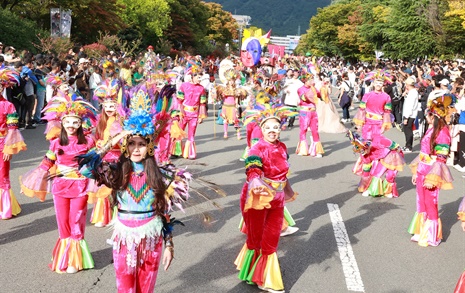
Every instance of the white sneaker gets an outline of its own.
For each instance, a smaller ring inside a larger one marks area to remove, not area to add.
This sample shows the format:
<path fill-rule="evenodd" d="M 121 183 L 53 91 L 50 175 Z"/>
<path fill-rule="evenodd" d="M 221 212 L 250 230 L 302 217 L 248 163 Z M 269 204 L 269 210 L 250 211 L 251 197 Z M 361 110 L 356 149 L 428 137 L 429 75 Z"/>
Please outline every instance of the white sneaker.
<path fill-rule="evenodd" d="M 318 154 L 314 157 L 317 158 L 322 158 L 322 154 Z"/>
<path fill-rule="evenodd" d="M 393 198 L 393 194 L 392 193 L 389 193 L 384 195 L 386 198 Z"/>
<path fill-rule="evenodd" d="M 342 123 L 346 123 L 348 121 L 346 119 L 342 119 L 340 120 Z"/>
<path fill-rule="evenodd" d="M 98 228 L 105 227 L 105 225 L 101 222 L 97 222 L 94 226 Z"/>
<path fill-rule="evenodd" d="M 283 293 L 286 291 L 282 290 L 275 290 L 270 288 L 266 288 L 261 286 L 258 286 L 259 289 L 265 291 L 273 293 Z"/>
<path fill-rule="evenodd" d="M 68 269 L 67 267 L 66 273 L 71 274 L 77 273 L 78 271 L 76 268 L 72 266 L 68 266 Z"/>
<path fill-rule="evenodd" d="M 370 195 L 368 190 L 365 190 L 362 194 L 362 196 L 367 197 Z"/>
<path fill-rule="evenodd" d="M 453 167 L 458 171 L 463 173 L 464 171 L 465 173 L 465 167 L 461 167 L 460 165 L 454 165 Z"/>
<path fill-rule="evenodd" d="M 289 226 L 285 229 L 287 230 L 282 231 L 280 234 L 281 237 L 289 235 L 296 233 L 299 229 L 298 227 L 293 227 Z"/>

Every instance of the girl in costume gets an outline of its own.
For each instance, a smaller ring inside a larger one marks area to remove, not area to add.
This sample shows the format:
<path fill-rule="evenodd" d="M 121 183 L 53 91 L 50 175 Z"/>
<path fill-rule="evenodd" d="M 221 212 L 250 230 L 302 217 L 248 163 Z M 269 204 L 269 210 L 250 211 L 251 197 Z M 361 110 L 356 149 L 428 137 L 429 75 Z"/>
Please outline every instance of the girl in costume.
<path fill-rule="evenodd" d="M 284 143 L 279 141 L 279 135 L 281 128 L 281 118 L 293 114 L 289 107 L 269 109 L 260 113 L 261 118 L 259 123 L 264 136 L 250 149 L 249 157 L 245 160 L 247 180 L 243 188 L 240 201 L 240 206 L 247 230 L 247 238 L 246 243 L 236 259 L 235 264 L 239 271 L 239 278 L 244 281 L 257 284 L 260 289 L 272 292 L 283 292 L 284 288 L 277 256 L 277 249 L 284 218 L 284 202 L 293 200 L 295 197 L 287 178 L 289 167 L 287 149 Z"/>
<path fill-rule="evenodd" d="M 236 88 L 236 82 L 237 72 L 232 68 L 225 71 L 224 75 L 228 83 L 225 86 L 221 85 L 217 86 L 216 91 L 216 99 L 222 101 L 222 107 L 221 116 L 224 121 L 223 125 L 224 127 L 224 138 L 227 139 L 228 137 L 228 127 L 231 123 L 236 129 L 237 137 L 240 141 L 241 137 L 240 132 L 239 117 L 239 113 L 238 109 L 242 100 L 247 96 L 247 91 L 240 88 Z"/>
<path fill-rule="evenodd" d="M 91 137 L 84 134 L 83 125 L 88 118 L 95 123 L 95 109 L 89 104 L 83 101 L 73 101 L 67 96 L 61 96 L 53 99 L 44 110 L 44 119 L 49 120 L 58 118 L 61 122 L 62 126 L 59 137 L 51 140 L 50 147 L 38 168 L 28 172 L 20 178 L 22 192 L 28 196 L 37 196 L 43 202 L 47 192 L 48 180 L 52 180 L 51 188 L 55 209 L 59 235 L 58 240 L 53 251 L 51 269 L 59 273 L 65 272 L 70 273 L 75 273 L 80 270 L 94 268 L 94 263 L 86 242 L 84 238 L 88 196 L 87 191 L 89 179 L 85 178 L 78 170 L 78 164 L 76 156 L 86 153 L 96 145 Z"/>
<path fill-rule="evenodd" d="M 450 171 L 446 165 L 446 161 L 449 154 L 451 140 L 450 133 L 445 118 L 447 111 L 447 107 L 451 104 L 452 100 L 450 96 L 445 96 L 434 99 L 429 107 L 426 117 L 429 127 L 421 141 L 420 155 L 410 164 L 413 173 L 412 182 L 416 186 L 417 196 L 417 210 L 407 231 L 414 236 L 410 239 L 416 242 L 423 247 L 440 245 L 442 237 L 442 228 L 441 221 L 438 214 L 438 197 L 440 189 L 452 189 L 452 177 Z"/>
<path fill-rule="evenodd" d="M 107 141 L 105 147 L 80 157 L 80 164 L 82 172 L 87 176 L 96 178 L 99 183 L 103 183 L 112 189 L 111 202 L 117 209 L 117 213 L 111 225 L 114 229 L 111 239 L 113 243 L 113 256 L 118 292 L 153 292 L 161 258 L 165 271 L 169 267 L 174 255 L 174 247 L 172 235 L 172 226 L 176 221 L 167 214 L 173 204 L 178 206 L 187 199 L 188 181 L 191 174 L 175 170 L 173 165 L 168 165 L 162 169 L 158 167 L 154 155 L 154 138 L 157 134 L 154 125 L 151 99 L 144 85 L 138 85 L 130 95 L 130 114 L 123 127 L 124 131 Z M 115 165 L 101 160 L 111 148 L 118 143 L 123 138 L 121 146 L 122 153 Z M 163 251 L 163 241 L 166 247 Z"/>
<path fill-rule="evenodd" d="M 119 108 L 118 96 L 119 86 L 116 79 L 112 80 L 111 82 L 107 79 L 104 83 L 96 88 L 94 92 L 94 100 L 101 100 L 99 102 L 102 106 L 102 111 L 98 118 L 95 135 L 96 143 L 96 147 L 99 149 L 103 147 L 110 137 L 114 136 L 122 131 L 122 119 Z M 108 198 L 111 193 L 111 189 L 104 185 L 101 185 L 96 192 L 89 195 L 89 203 L 95 205 L 91 217 L 90 222 L 96 226 L 94 227 L 103 227 L 109 224 L 112 218 L 112 211 L 110 207 L 110 203 Z M 115 144 L 112 149 L 108 151 L 103 159 L 106 162 L 113 163 L 117 161 L 121 153 L 119 144 Z"/>
<path fill-rule="evenodd" d="M 8 88 L 19 83 L 20 77 L 15 71 L 8 69 L 2 69 L 0 72 L 0 219 L 8 219 L 19 214 L 21 210 L 20 206 L 12 191 L 9 177 L 11 156 L 23 150 L 26 150 L 26 145 L 22 136 L 18 129 L 18 115 L 13 104 L 6 100 L 1 94 L 4 88 Z"/>
<path fill-rule="evenodd" d="M 366 80 L 373 81 L 374 85 L 374 90 L 365 94 L 362 98 L 359 109 L 353 120 L 356 125 L 362 128 L 362 138 L 365 140 L 373 140 L 377 135 L 381 135 L 384 131 L 388 130 L 392 127 L 391 114 L 391 99 L 389 95 L 382 90 L 385 83 L 392 83 L 389 76 L 383 70 L 378 70 L 369 73 L 365 79 Z"/>
<path fill-rule="evenodd" d="M 348 135 L 354 147 L 354 151 L 361 154 L 353 169 L 354 174 L 362 176 L 358 188 L 359 192 L 364 196 L 371 196 L 375 197 L 380 196 L 391 198 L 399 196 L 395 179 L 398 172 L 402 170 L 405 163 L 403 154 L 399 145 L 395 142 L 381 135 L 376 135 L 372 141 L 367 141 L 362 139 L 355 133 L 349 131 Z"/>
<path fill-rule="evenodd" d="M 299 104 L 299 113 L 300 139 L 296 151 L 297 155 L 305 156 L 309 155 L 320 159 L 324 153 L 324 150 L 320 141 L 318 130 L 318 116 L 316 110 L 316 104 L 320 94 L 316 89 L 314 85 L 315 83 L 313 74 L 306 74 L 300 78 L 305 84 L 297 90 L 300 99 Z M 306 138 L 306 134 L 309 128 L 311 130 L 312 140 L 310 147 L 308 145 Z"/>

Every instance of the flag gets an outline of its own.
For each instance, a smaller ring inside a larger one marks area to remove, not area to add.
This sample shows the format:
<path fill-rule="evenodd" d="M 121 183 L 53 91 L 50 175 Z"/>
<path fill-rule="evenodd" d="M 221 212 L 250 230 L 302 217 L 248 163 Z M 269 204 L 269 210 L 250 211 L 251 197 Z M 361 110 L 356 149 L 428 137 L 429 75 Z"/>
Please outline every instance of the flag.
<path fill-rule="evenodd" d="M 271 36 L 272 29 L 270 29 L 267 33 L 259 38 L 260 42 L 260 43 L 262 46 L 262 47 L 268 44 L 270 40 Z"/>

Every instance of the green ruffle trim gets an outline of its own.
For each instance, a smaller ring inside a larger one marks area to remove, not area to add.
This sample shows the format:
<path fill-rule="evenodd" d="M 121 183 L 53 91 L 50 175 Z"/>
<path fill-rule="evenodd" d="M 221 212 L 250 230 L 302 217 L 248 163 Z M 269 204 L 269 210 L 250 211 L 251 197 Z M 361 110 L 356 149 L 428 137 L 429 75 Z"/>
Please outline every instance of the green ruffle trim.
<path fill-rule="evenodd" d="M 246 169 L 251 168 L 249 167 L 254 166 L 260 168 L 263 166 L 262 161 L 262 159 L 258 156 L 257 156 L 251 155 L 253 156 L 248 156 L 245 161 L 245 165 Z"/>
<path fill-rule="evenodd" d="M 82 261 L 83 269 L 89 269 L 94 268 L 94 262 L 89 249 L 85 240 L 84 239 L 79 241 L 79 244 L 81 248 L 82 254 Z"/>

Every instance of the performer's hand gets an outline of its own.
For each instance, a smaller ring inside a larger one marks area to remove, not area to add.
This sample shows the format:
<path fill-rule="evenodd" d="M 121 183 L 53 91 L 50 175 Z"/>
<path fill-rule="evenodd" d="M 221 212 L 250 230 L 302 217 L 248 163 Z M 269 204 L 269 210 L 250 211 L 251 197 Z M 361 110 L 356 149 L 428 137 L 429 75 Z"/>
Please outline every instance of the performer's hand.
<path fill-rule="evenodd" d="M 403 122 L 404 125 L 407 125 L 408 123 L 408 119 L 404 119 Z"/>
<path fill-rule="evenodd" d="M 203 119 L 202 118 L 198 118 L 198 122 L 200 125 L 203 121 Z"/>
<path fill-rule="evenodd" d="M 5 154 L 4 152 L 3 156 L 3 160 L 6 162 L 10 160 L 12 156 L 11 154 Z"/>
<path fill-rule="evenodd" d="M 384 133 L 385 132 L 385 128 L 386 128 L 384 125 L 382 126 L 380 131 L 382 132 L 380 133 Z"/>
<path fill-rule="evenodd" d="M 413 175 L 412 178 L 412 184 L 415 185 L 416 185 L 417 175 Z"/>
<path fill-rule="evenodd" d="M 172 251 L 168 248 L 165 248 L 164 251 L 162 263 L 164 266 L 164 270 L 167 271 L 172 261 L 173 257 Z"/>
<path fill-rule="evenodd" d="M 428 189 L 433 189 L 434 187 L 434 185 L 430 183 L 424 183 L 423 186 Z"/>

